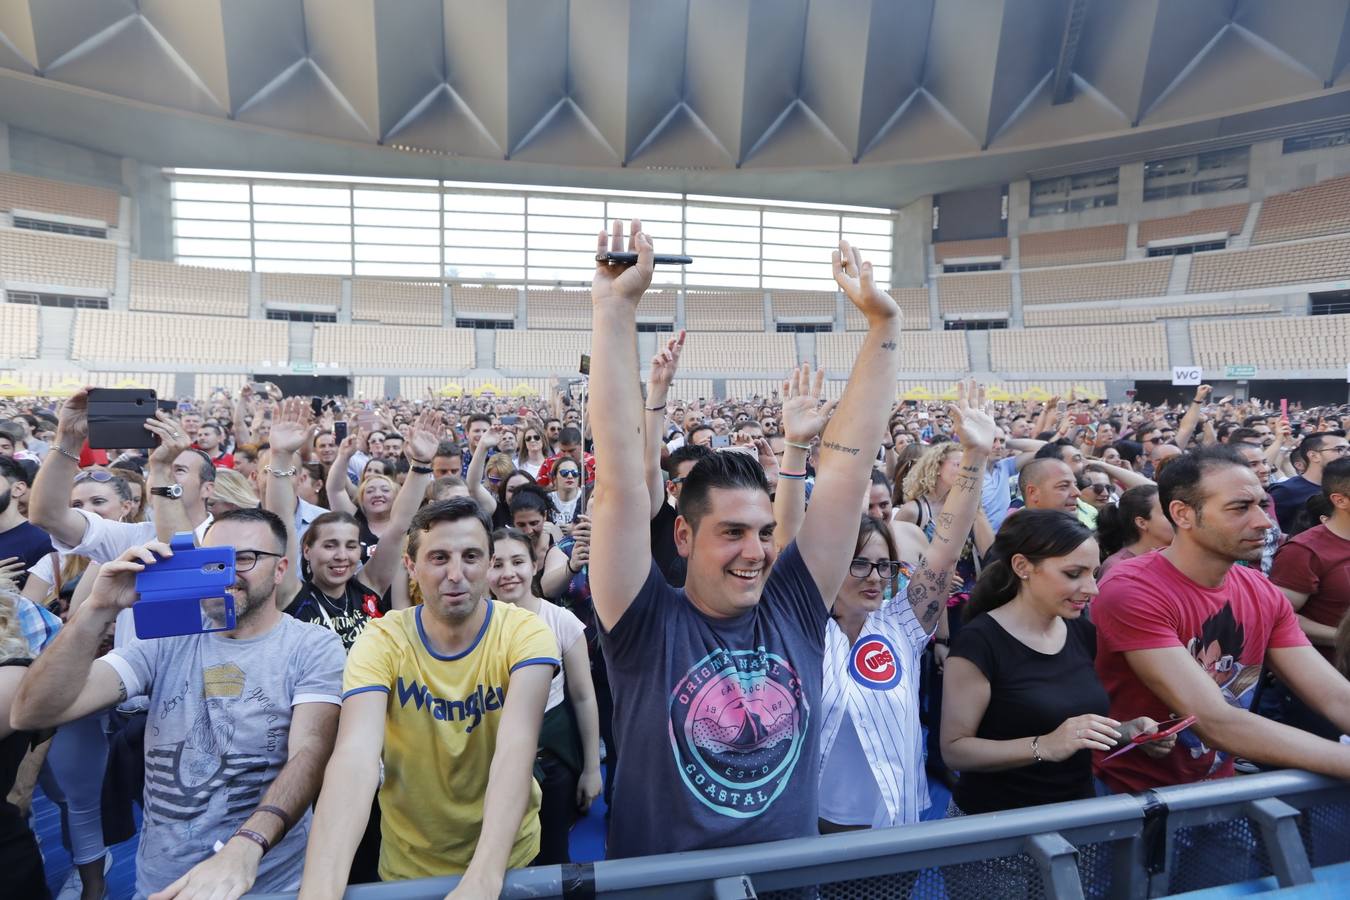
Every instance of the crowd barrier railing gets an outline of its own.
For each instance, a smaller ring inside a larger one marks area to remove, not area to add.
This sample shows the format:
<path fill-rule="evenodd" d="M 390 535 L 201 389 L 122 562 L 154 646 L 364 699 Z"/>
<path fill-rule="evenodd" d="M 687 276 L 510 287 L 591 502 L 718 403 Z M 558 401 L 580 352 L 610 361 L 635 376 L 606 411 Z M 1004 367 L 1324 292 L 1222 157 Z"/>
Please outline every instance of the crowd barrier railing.
<path fill-rule="evenodd" d="M 507 900 L 530 898 L 685 898 L 797 900 L 888 900 L 892 898 L 942 898 L 978 900 L 988 897 L 1043 897 L 1049 900 L 1136 900 L 1272 877 L 1281 887 L 1311 883 L 1314 868 L 1350 861 L 1350 783 L 1290 770 L 989 814 L 951 818 L 895 828 L 869 830 L 745 846 L 564 866 L 544 866 L 508 872 L 501 897 Z M 349 887 L 349 900 L 440 900 L 458 880 L 446 877 Z"/>

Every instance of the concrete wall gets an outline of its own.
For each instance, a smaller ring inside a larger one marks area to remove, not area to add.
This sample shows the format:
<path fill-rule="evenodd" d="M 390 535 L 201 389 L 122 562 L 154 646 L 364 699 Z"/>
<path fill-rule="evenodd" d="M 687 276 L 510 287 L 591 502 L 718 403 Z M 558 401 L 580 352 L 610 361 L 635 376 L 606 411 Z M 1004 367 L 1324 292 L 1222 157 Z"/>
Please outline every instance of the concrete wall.
<path fill-rule="evenodd" d="M 121 190 L 123 185 L 122 160 L 118 157 L 102 153 L 80 146 L 59 141 L 34 133 L 11 127 L 8 131 L 9 139 L 9 170 L 19 173 Z"/>

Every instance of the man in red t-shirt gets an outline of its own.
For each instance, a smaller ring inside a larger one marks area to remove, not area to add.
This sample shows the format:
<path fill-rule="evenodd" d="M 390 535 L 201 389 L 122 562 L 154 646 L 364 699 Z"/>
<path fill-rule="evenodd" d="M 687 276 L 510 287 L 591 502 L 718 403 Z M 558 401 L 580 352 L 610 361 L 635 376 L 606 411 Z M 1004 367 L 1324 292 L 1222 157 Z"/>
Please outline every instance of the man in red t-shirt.
<path fill-rule="evenodd" d="M 1092 606 L 1098 636 L 1097 671 L 1111 698 L 1111 717 L 1123 721 L 1145 715 L 1161 721 L 1194 714 L 1198 721 L 1179 736 L 1177 748 L 1160 760 L 1135 751 L 1095 765 L 1096 772 L 1114 791 L 1133 791 L 1232 775 L 1236 755 L 1273 766 L 1303 768 L 1350 779 L 1350 748 L 1254 715 L 1248 709 L 1263 662 L 1309 705 L 1345 731 L 1350 731 L 1350 683 L 1310 646 L 1288 601 L 1257 571 L 1234 565 L 1235 561 L 1259 559 L 1270 522 L 1263 509 L 1265 495 L 1256 476 L 1233 447 L 1214 445 L 1176 459 L 1165 469 L 1158 482 L 1160 506 L 1176 531 L 1172 546 L 1113 566 Z"/>
<path fill-rule="evenodd" d="M 1281 589 L 1298 613 L 1299 624 L 1312 642 L 1329 661 L 1333 659 L 1336 628 L 1350 608 L 1350 459 L 1341 459 L 1326 466 L 1322 475 L 1322 490 L 1334 507 L 1334 513 L 1328 520 L 1293 537 L 1277 552 L 1269 579 Z"/>

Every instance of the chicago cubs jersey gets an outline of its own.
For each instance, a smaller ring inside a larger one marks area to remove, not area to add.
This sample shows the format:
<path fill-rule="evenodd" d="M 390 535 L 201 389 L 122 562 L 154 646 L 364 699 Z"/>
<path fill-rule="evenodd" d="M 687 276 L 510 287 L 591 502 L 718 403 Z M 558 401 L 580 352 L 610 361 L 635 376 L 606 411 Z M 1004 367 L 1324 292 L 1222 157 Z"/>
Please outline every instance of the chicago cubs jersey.
<path fill-rule="evenodd" d="M 850 645 L 848 638 L 832 618 L 826 628 L 822 702 L 823 716 L 821 743 L 822 809 L 830 807 L 833 799 L 825 796 L 837 772 L 831 770 L 831 753 L 844 728 L 854 731 L 875 783 L 880 801 L 875 812 L 863 811 L 862 818 L 871 818 L 873 827 L 915 823 L 930 804 L 924 770 L 922 733 L 919 717 L 919 661 L 931 635 L 923 630 L 903 591 L 868 616 L 857 641 Z M 837 824 L 866 824 L 858 821 Z M 857 773 L 841 773 L 856 778 Z"/>

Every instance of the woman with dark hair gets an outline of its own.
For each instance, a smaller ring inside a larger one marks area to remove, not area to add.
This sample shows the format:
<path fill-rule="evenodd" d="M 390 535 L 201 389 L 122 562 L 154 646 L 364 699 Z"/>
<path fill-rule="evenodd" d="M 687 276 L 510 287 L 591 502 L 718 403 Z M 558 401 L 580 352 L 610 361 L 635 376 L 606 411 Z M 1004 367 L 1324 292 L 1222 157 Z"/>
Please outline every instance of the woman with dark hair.
<path fill-rule="evenodd" d="M 1093 797 L 1092 750 L 1108 751 L 1139 733 L 1157 731 L 1157 723 L 1145 717 L 1122 723 L 1108 717 L 1109 699 L 1095 672 L 1096 633 L 1083 613 L 1095 594 L 1099 549 L 1092 532 L 1067 513 L 1051 510 L 1024 510 L 1006 520 L 996 538 L 992 562 L 985 567 L 969 601 L 969 620 L 952 646 L 946 665 L 940 746 L 947 765 L 961 772 L 948 814 L 974 814 Z M 1165 756 L 1175 744 L 1175 737 L 1143 745 L 1142 752 Z"/>
<path fill-rule="evenodd" d="M 490 487 L 498 504 L 492 514 L 494 528 L 511 527 L 510 505 L 518 490 L 523 486 L 536 484 L 535 477 L 526 470 L 517 468 L 511 470 L 503 476 L 499 476 L 496 484 Z"/>
<path fill-rule="evenodd" d="M 911 471 L 923 456 L 929 446 L 916 441 L 905 446 L 899 453 L 892 478 L 892 505 L 897 508 L 903 506 L 907 501 L 917 499 L 916 497 L 907 496 L 903 486 L 906 479 Z"/>
<path fill-rule="evenodd" d="M 542 574 L 544 565 L 550 551 L 563 537 L 558 527 L 549 521 L 549 515 L 553 508 L 546 491 L 537 485 L 528 485 L 517 490 L 509 507 L 512 526 L 523 532 L 533 543 L 536 576 Z M 536 577 L 534 591 L 542 594 L 541 585 Z"/>
<path fill-rule="evenodd" d="M 1121 561 L 1169 546 L 1173 537 L 1173 527 L 1161 511 L 1156 484 L 1136 486 L 1125 491 L 1116 504 L 1106 506 L 1099 513 L 1097 527 L 1100 552 L 1105 555 L 1098 578 L 1103 580 L 1112 566 Z"/>

